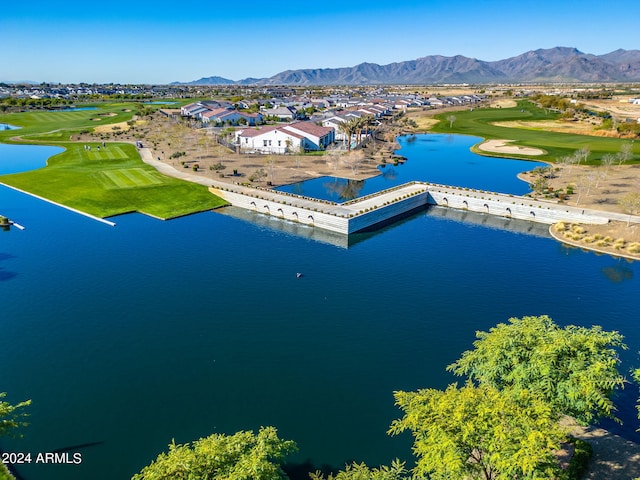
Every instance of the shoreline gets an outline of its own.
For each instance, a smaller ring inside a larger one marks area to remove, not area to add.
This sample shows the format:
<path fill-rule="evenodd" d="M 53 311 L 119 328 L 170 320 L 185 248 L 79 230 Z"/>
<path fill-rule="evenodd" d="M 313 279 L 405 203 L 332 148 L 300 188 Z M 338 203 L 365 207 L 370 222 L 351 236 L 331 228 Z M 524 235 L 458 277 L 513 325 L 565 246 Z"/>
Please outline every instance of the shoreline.
<path fill-rule="evenodd" d="M 276 166 L 276 175 L 271 174 L 271 185 L 264 185 L 268 188 L 285 185 L 323 176 L 331 176 L 356 180 L 366 180 L 383 174 L 377 167 L 384 162 L 388 164 L 387 156 L 392 160 L 399 147 L 397 140 L 399 136 L 417 134 L 397 126 L 391 126 L 384 132 L 378 132 L 375 142 L 369 141 L 365 147 L 351 152 L 362 157 L 359 169 L 348 168 L 345 164 L 340 168 L 330 162 L 329 155 L 292 156 L 279 157 Z M 230 153 L 212 157 L 211 163 L 224 161 L 225 167 L 244 170 L 237 175 L 207 169 L 202 152 L 198 150 L 183 164 L 184 169 L 179 169 L 175 166 L 183 162 L 162 160 L 165 155 L 160 149 L 148 146 L 136 150 L 141 161 L 151 166 L 161 173 L 172 177 L 207 186 L 213 183 L 223 183 L 232 184 L 241 183 L 247 174 L 247 169 L 261 167 L 267 168 L 266 161 L 268 156 L 246 156 Z M 484 144 L 494 141 L 504 146 L 509 140 L 489 140 L 483 139 L 482 142 L 471 147 L 471 151 L 482 156 L 499 156 L 544 163 L 551 166 L 556 164 L 530 157 L 522 158 L 509 150 L 493 151 L 479 148 Z M 591 245 L 572 242 L 552 234 L 552 238 L 560 242 L 586 250 L 640 261 L 640 257 L 612 251 L 603 250 Z M 11 144 L 49 145 L 65 149 L 68 143 L 99 142 L 97 138 L 75 139 L 61 143 L 32 141 L 19 136 L 10 138 Z M 101 221 L 109 225 L 113 223 L 33 194 L 33 196 Z M 608 209 L 588 207 L 586 207 L 616 217 L 623 215 Z M 517 173 L 518 180 L 531 183 L 525 172 Z M 522 149 L 527 147 L 511 147 L 507 145 L 507 149 L 517 149 L 519 153 L 524 154 Z M 123 139 L 113 143 L 135 143 L 129 139 Z M 195 172 L 191 167 L 195 164 L 202 164 Z"/>
<path fill-rule="evenodd" d="M 28 195 L 37 199 L 65 209 L 92 219 L 108 225 L 114 227 L 116 226 L 116 223 L 93 215 L 63 204 L 54 201 L 30 192 L 21 189 L 5 183 L 0 180 L 0 185 L 11 189 L 20 193 Z"/>
<path fill-rule="evenodd" d="M 569 246 L 592 252 L 599 254 L 608 255 L 617 258 L 621 258 L 633 261 L 640 261 L 640 254 L 635 254 L 623 253 L 618 250 L 613 249 L 613 247 L 609 249 L 593 246 L 568 239 L 563 235 L 558 234 L 555 228 L 557 224 L 553 224 L 549 226 L 549 234 L 557 241 L 563 244 L 569 245 Z"/>

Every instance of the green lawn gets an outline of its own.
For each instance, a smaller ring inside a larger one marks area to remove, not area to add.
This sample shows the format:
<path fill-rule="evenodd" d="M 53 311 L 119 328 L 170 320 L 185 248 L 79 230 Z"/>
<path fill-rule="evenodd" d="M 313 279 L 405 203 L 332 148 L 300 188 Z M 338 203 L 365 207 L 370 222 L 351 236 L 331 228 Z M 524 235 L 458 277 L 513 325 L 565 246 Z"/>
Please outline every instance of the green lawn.
<path fill-rule="evenodd" d="M 598 164 L 605 153 L 618 153 L 622 144 L 631 142 L 615 138 L 599 137 L 552 132 L 546 131 L 496 126 L 492 122 L 519 120 L 533 121 L 538 120 L 554 120 L 560 117 L 555 113 L 549 113 L 527 101 L 519 101 L 517 107 L 511 108 L 483 108 L 435 115 L 440 122 L 433 127 L 431 131 L 441 133 L 457 133 L 477 136 L 487 139 L 497 139 L 514 140 L 514 145 L 540 148 L 547 152 L 546 155 L 531 157 L 520 155 L 512 155 L 518 158 L 533 158 L 552 162 L 560 157 L 572 154 L 576 150 L 586 146 L 591 152 L 587 163 Z M 640 142 L 635 142 L 634 147 L 635 158 L 630 163 L 640 163 Z M 455 115 L 455 120 L 450 127 L 449 115 Z M 483 150 L 482 155 L 491 155 Z M 494 156 L 504 156 L 502 153 Z"/>
<path fill-rule="evenodd" d="M 124 110 L 134 110 L 135 106 L 131 104 L 111 104 L 97 110 L 73 112 L 32 112 L 3 115 L 1 122 L 25 127 L 20 130 L 0 132 L 0 141 L 12 143 L 11 137 L 18 135 L 35 143 L 62 146 L 66 151 L 49 159 L 47 167 L 33 171 L 1 176 L 0 181 L 9 185 L 102 218 L 136 211 L 160 218 L 166 219 L 215 208 L 225 204 L 224 200 L 211 194 L 206 187 L 166 176 L 142 162 L 134 145 L 119 143 L 108 143 L 106 149 L 102 144 L 92 143 L 91 150 L 85 149 L 85 145 L 68 141 L 70 135 L 99 124 L 125 121 L 131 118 L 132 113 Z M 116 116 L 106 116 L 114 112 Z"/>
<path fill-rule="evenodd" d="M 37 141 L 68 141 L 70 136 L 83 130 L 89 130 L 96 126 L 122 122 L 131 120 L 136 110 L 136 105 L 132 103 L 110 103 L 108 104 L 96 104 L 96 110 L 87 110 L 66 112 L 62 111 L 50 111 L 34 110 L 18 113 L 4 114 L 0 115 L 0 123 L 8 123 L 12 125 L 23 127 L 20 131 L 0 131 L 0 141 L 11 143 L 10 137 L 17 135 Z"/>

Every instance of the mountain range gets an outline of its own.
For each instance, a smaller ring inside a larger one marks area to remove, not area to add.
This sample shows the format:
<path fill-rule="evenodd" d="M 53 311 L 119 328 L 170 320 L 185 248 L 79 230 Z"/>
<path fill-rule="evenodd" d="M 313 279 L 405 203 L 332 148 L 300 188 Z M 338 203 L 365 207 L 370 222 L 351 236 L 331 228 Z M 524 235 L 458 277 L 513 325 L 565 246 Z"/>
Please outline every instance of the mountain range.
<path fill-rule="evenodd" d="M 371 63 L 362 63 L 353 67 L 288 70 L 267 78 L 248 78 L 236 81 L 216 76 L 208 77 L 189 82 L 174 82 L 174 84 L 205 85 L 338 85 L 447 84 L 538 83 L 575 82 L 579 83 L 620 82 L 640 82 L 640 50 L 626 50 L 620 49 L 604 55 L 596 55 L 584 53 L 575 48 L 564 47 L 529 51 L 514 57 L 496 61 L 485 61 L 458 55 L 451 57 L 433 55 L 411 60 L 382 65 Z"/>

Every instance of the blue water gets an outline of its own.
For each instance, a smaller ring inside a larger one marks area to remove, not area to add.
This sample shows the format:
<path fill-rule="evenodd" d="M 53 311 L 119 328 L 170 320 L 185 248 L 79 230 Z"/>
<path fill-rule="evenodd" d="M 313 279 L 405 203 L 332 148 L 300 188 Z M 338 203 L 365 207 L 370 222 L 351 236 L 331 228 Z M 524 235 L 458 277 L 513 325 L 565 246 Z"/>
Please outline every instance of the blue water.
<path fill-rule="evenodd" d="M 322 177 L 279 187 L 278 190 L 340 203 L 415 180 L 441 184 L 480 189 L 504 193 L 521 195 L 530 191 L 528 184 L 518 179 L 517 174 L 546 164 L 536 162 L 480 156 L 470 151 L 471 146 L 482 141 L 479 137 L 437 134 L 399 136 L 398 141 L 401 147 L 397 153 L 409 159 L 404 163 L 395 164 L 391 163 L 378 167 L 381 175 L 362 181 L 355 181 L 332 177 Z"/>
<path fill-rule="evenodd" d="M 144 102 L 145 104 L 156 105 L 173 104 L 177 104 L 180 102 L 168 101 L 153 101 L 149 102 Z"/>
<path fill-rule="evenodd" d="M 85 111 L 89 111 L 98 109 L 96 108 L 98 107 L 73 107 L 69 108 L 65 107 L 65 108 L 55 111 L 66 112 Z"/>
<path fill-rule="evenodd" d="M 0 131 L 5 130 L 14 130 L 22 128 L 22 127 L 11 125 L 10 124 L 0 123 Z"/>
<path fill-rule="evenodd" d="M 24 145 L 12 145 L 0 144 L 0 175 L 15 173 L 41 168 L 45 166 L 48 158 L 64 151 L 60 147 Z"/>
<path fill-rule="evenodd" d="M 0 391 L 9 392 L 9 402 L 32 398 L 30 423 L 22 439 L 0 439 L 2 451 L 44 452 L 74 446 L 82 455 L 82 465 L 28 465 L 17 469 L 26 480 L 127 479 L 149 462 L 173 440 L 183 443 L 215 432 L 227 433 L 274 424 L 282 437 L 297 441 L 300 451 L 291 461 L 340 466 L 351 460 L 389 464 L 394 457 L 411 460 L 410 437 L 387 437 L 389 423 L 401 414 L 393 405 L 393 390 L 444 387 L 455 380 L 444 368 L 472 346 L 475 330 L 486 330 L 512 316 L 548 314 L 560 324 L 599 325 L 622 332 L 630 349 L 622 353 L 624 371 L 640 363 L 640 295 L 640 264 L 563 247 L 534 224 L 433 208 L 377 232 L 356 235 L 349 249 L 304 238 L 310 229 L 270 219 L 281 229 L 269 228 L 263 216 L 251 222 L 212 211 L 164 222 L 140 215 L 119 216 L 113 228 L 1 186 L 0 212 L 27 228 L 0 233 Z M 638 441 L 634 404 L 639 389 L 629 384 L 617 401 L 625 424 L 619 432 Z M 0 169 L 16 151 L 0 144 Z"/>

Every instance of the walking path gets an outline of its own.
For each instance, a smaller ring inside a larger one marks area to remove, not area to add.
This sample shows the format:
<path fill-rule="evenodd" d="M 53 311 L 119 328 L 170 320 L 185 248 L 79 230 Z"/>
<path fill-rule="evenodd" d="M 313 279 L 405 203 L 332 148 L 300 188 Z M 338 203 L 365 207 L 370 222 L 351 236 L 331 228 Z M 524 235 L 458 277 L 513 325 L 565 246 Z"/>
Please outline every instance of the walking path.
<path fill-rule="evenodd" d="M 640 445 L 600 428 L 579 426 L 573 422 L 569 422 L 571 434 L 580 439 L 588 442 L 593 447 L 593 456 L 583 480 L 631 480 L 640 478 Z"/>
<path fill-rule="evenodd" d="M 233 205 L 290 220 L 299 221 L 346 234 L 371 226 L 377 222 L 391 220 L 394 216 L 401 215 L 417 206 L 415 202 L 403 202 L 405 207 L 399 207 L 391 211 L 387 206 L 398 203 L 405 199 L 428 191 L 429 195 L 424 197 L 424 206 L 429 203 L 494 215 L 552 224 L 561 221 L 589 224 L 605 224 L 611 221 L 629 221 L 629 215 L 594 209 L 586 209 L 518 196 L 419 182 L 412 182 L 380 192 L 340 204 L 276 191 L 270 188 L 247 186 L 224 182 L 182 171 L 153 158 L 149 149 L 143 147 L 140 151 L 143 161 L 167 175 L 213 188 L 213 192 Z M 631 221 L 640 223 L 640 216 L 632 216 Z M 369 219 L 357 218 L 367 214 Z M 373 215 L 371 211 L 379 211 L 379 215 Z M 329 217 L 346 220 L 338 221 Z"/>

